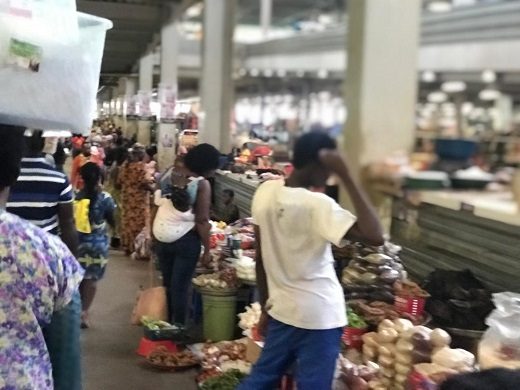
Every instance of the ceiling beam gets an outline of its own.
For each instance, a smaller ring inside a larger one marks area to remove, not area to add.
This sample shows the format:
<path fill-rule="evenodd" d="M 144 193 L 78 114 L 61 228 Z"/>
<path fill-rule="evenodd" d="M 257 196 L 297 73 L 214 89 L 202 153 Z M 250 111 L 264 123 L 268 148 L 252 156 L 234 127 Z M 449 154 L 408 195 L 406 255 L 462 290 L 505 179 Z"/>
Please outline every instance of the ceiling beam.
<path fill-rule="evenodd" d="M 131 40 L 123 41 L 119 41 L 107 40 L 105 43 L 105 52 L 124 53 L 140 53 L 146 46 L 147 41 L 143 44 L 139 44 L 136 42 Z"/>
<path fill-rule="evenodd" d="M 162 7 L 124 3 L 107 2 L 87 0 L 78 0 L 77 5 L 78 11 L 87 13 L 113 20 L 125 20 L 147 22 L 158 22 L 163 18 Z"/>

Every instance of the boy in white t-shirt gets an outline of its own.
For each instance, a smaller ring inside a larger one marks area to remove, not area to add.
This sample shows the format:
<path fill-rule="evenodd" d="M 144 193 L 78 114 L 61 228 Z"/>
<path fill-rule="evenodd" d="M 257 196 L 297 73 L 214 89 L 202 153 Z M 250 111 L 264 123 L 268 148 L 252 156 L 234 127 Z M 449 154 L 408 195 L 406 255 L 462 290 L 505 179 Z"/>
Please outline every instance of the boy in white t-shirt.
<path fill-rule="evenodd" d="M 324 133 L 313 132 L 302 136 L 295 144 L 293 163 L 296 171 L 285 181 L 272 181 L 261 184 L 253 199 L 252 212 L 256 227 L 258 245 L 256 262 L 258 290 L 263 311 L 259 326 L 260 333 L 266 336 L 264 350 L 251 375 L 239 386 L 240 390 L 269 390 L 275 387 L 287 369 L 295 365 L 298 390 L 327 390 L 331 388 L 336 361 L 339 352 L 342 329 L 347 323 L 346 310 L 343 291 L 335 273 L 331 244 L 340 245 L 347 239 L 364 242 L 371 245 L 383 245 L 382 229 L 375 212 L 364 193 L 351 177 L 347 165 L 336 149 L 336 142 Z M 327 180 L 332 173 L 337 174 L 350 196 L 358 218 L 340 207 L 335 201 L 323 194 Z"/>

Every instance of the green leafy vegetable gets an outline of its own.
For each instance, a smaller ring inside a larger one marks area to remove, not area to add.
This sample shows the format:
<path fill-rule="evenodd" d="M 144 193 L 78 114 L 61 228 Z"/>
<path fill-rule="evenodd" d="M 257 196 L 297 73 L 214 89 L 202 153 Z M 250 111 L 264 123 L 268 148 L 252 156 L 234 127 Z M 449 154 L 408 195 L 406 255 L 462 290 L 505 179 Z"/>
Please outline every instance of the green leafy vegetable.
<path fill-rule="evenodd" d="M 356 313 L 350 308 L 347 309 L 348 326 L 351 327 L 360 329 L 367 328 L 368 326 L 366 322 L 361 316 Z"/>
<path fill-rule="evenodd" d="M 235 390 L 240 383 L 247 375 L 238 370 L 231 370 L 217 377 L 210 378 L 203 383 L 201 387 L 202 390 Z"/>

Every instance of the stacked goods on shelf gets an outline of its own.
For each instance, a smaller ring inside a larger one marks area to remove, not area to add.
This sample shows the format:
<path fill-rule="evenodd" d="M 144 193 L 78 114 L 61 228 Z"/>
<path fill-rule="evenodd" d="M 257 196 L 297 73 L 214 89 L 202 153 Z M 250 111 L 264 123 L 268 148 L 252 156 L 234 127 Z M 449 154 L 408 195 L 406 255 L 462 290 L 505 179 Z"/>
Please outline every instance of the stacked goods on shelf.
<path fill-rule="evenodd" d="M 405 280 L 407 275 L 401 262 L 398 255 L 400 248 L 388 242 L 384 247 L 370 247 L 357 244 L 347 250 L 352 256 L 347 267 L 343 268 L 341 280 L 346 292 L 346 299 L 363 299 L 393 303 L 395 298 L 393 284 L 398 281 Z M 336 250 L 337 255 L 339 253 L 342 259 L 345 260 L 347 251 L 340 252 Z"/>
<path fill-rule="evenodd" d="M 450 349 L 451 338 L 447 332 L 438 328 L 433 330 L 422 326 L 415 326 L 409 321 L 405 319 L 392 320 L 384 320 L 379 324 L 378 331 L 365 334 L 362 338 L 364 343 L 363 348 L 363 358 L 365 362 L 377 362 L 380 367 L 380 374 L 378 379 L 370 384 L 374 388 L 404 390 L 409 382 L 435 379 L 434 383 L 442 378 L 457 373 L 472 371 L 475 358 L 471 353 L 460 349 Z M 424 373 L 429 373 L 428 378 L 424 379 Z"/>

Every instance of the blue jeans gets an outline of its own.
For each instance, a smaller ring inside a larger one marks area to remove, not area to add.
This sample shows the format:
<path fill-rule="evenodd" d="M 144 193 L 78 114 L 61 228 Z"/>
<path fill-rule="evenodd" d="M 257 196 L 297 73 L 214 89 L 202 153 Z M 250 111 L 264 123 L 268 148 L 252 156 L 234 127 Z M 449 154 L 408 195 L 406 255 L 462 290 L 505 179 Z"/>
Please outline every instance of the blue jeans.
<path fill-rule="evenodd" d="M 342 328 L 326 330 L 307 330 L 287 325 L 271 318 L 268 325 L 264 348 L 258 362 L 254 365 L 251 375 L 239 386 L 237 390 L 271 390 L 276 388 L 283 375 L 294 365 L 296 369 L 295 377 L 298 390 L 331 390 L 336 363 L 340 350 L 340 343 Z"/>
<path fill-rule="evenodd" d="M 188 304 L 188 294 L 201 250 L 201 240 L 196 232 L 191 231 L 173 243 L 167 243 L 157 242 L 156 250 L 163 278 L 163 284 L 167 292 L 169 319 L 173 323 L 185 324 Z"/>

